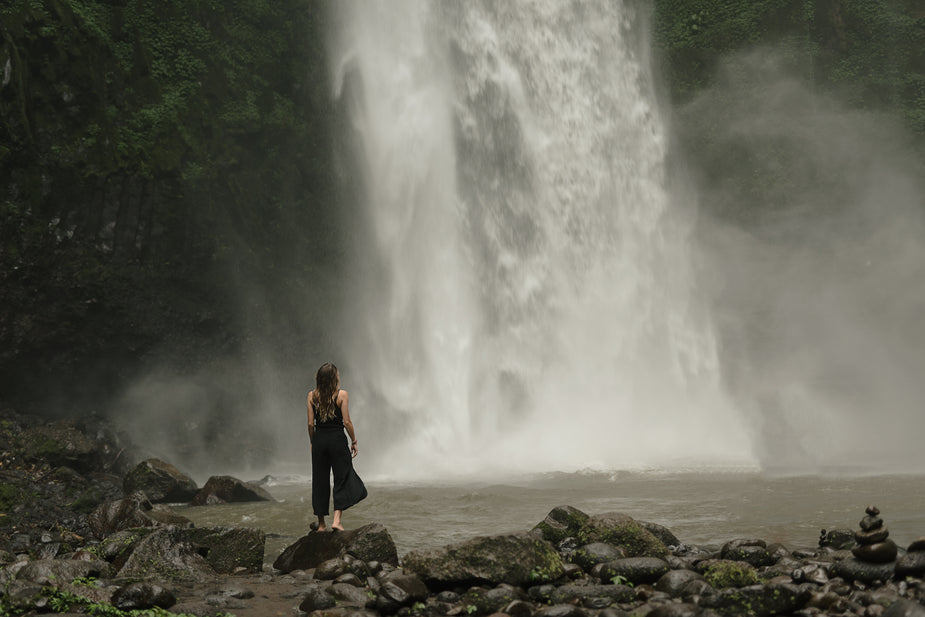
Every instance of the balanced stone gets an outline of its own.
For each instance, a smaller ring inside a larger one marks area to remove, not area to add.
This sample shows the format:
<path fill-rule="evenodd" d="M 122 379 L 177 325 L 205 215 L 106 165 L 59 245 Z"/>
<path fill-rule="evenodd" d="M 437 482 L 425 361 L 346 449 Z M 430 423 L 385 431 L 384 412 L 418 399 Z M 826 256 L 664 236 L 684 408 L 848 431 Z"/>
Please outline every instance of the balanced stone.
<path fill-rule="evenodd" d="M 880 543 L 886 540 L 890 534 L 886 527 L 882 527 L 882 528 L 870 531 L 859 531 L 855 532 L 855 539 L 858 544 L 865 545 Z"/>
<path fill-rule="evenodd" d="M 860 546 L 851 551 L 857 559 L 871 563 L 888 563 L 895 560 L 898 552 L 897 546 L 894 541 L 888 539 L 884 541 Z"/>
<path fill-rule="evenodd" d="M 867 515 L 860 521 L 860 526 L 863 531 L 870 531 L 878 529 L 883 526 L 883 520 L 879 517 Z"/>
<path fill-rule="evenodd" d="M 867 506 L 865 511 L 867 515 L 874 516 L 878 516 L 880 513 L 880 509 L 873 505 L 868 505 L 870 506 Z"/>

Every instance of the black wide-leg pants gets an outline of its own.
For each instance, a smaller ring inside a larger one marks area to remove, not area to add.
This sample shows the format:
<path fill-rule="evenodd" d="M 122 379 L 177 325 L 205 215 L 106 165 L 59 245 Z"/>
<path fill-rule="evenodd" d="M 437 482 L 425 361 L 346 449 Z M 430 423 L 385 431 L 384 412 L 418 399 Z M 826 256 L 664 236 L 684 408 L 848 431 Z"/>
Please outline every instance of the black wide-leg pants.
<path fill-rule="evenodd" d="M 347 437 L 342 428 L 319 428 L 315 430 L 312 448 L 312 503 L 314 514 L 318 516 L 328 515 L 331 491 L 331 483 L 330 479 L 332 470 L 334 479 L 333 492 L 333 500 L 334 510 L 345 510 L 366 497 L 366 488 L 353 470 L 351 454 L 347 442 Z"/>

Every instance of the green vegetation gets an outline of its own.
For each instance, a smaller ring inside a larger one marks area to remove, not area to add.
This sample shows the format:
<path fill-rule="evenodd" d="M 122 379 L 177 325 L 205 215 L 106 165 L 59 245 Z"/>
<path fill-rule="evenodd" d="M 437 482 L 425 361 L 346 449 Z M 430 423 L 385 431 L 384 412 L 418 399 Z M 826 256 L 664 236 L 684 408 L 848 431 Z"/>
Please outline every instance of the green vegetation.
<path fill-rule="evenodd" d="M 774 47 L 784 57 L 789 68 L 819 91 L 837 94 L 859 109 L 880 110 L 896 114 L 921 139 L 925 139 L 925 12 L 919 3 L 908 0 L 656 0 L 655 5 L 655 40 L 672 98 L 676 102 L 686 102 L 711 83 L 719 62 L 730 53 L 761 47 Z"/>
<path fill-rule="evenodd" d="M 719 589 L 737 587 L 742 587 L 760 583 L 757 573 L 753 567 L 744 562 L 722 561 L 710 565 L 704 573 L 704 579 L 713 587 Z"/>

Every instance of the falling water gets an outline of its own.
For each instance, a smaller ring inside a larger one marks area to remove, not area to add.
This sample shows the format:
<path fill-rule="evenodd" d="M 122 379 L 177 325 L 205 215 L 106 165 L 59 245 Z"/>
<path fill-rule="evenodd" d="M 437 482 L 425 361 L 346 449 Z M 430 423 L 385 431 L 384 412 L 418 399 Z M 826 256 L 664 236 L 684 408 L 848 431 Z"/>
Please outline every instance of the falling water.
<path fill-rule="evenodd" d="M 348 109 L 365 179 L 363 236 L 349 285 L 350 387 L 360 393 L 354 406 L 393 475 L 463 472 L 736 464 L 748 461 L 748 439 L 721 392 L 715 339 L 695 286 L 696 269 L 688 239 L 692 208 L 670 190 L 666 175 L 666 131 L 654 93 L 647 55 L 646 15 L 631 1 L 430 2 L 338 2 L 343 24 L 334 50 L 337 95 Z"/>

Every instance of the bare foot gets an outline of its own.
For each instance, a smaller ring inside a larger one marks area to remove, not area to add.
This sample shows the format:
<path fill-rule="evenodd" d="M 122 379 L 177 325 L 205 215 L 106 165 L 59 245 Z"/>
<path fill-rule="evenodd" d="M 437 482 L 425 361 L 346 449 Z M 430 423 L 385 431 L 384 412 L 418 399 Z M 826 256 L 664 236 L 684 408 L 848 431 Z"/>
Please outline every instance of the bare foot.
<path fill-rule="evenodd" d="M 332 531 L 344 531 L 344 527 L 340 524 L 332 524 Z"/>

